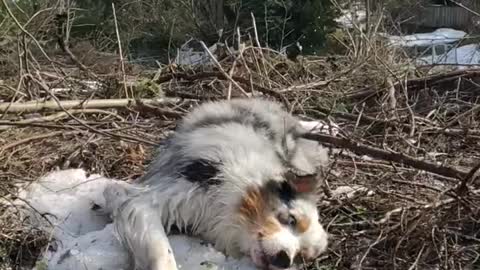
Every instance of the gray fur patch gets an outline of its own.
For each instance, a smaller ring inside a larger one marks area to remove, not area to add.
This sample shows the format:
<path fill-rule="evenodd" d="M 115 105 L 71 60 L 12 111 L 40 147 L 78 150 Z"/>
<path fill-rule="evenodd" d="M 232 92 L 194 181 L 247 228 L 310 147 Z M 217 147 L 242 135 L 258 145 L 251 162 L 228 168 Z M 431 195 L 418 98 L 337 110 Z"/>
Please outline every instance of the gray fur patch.
<path fill-rule="evenodd" d="M 295 118 L 287 112 L 277 103 L 259 99 L 235 99 L 230 101 L 210 102 L 199 106 L 189 113 L 179 124 L 176 131 L 159 147 L 156 157 L 150 165 L 145 176 L 139 181 L 148 183 L 160 178 L 170 179 L 174 181 L 184 180 L 202 187 L 219 186 L 224 180 L 224 169 L 243 173 L 242 177 L 249 178 L 256 174 L 275 174 L 274 170 L 279 170 L 278 166 L 288 168 L 294 165 L 301 165 L 296 169 L 310 173 L 313 167 L 304 156 L 316 155 L 315 145 L 299 146 L 300 136 L 304 131 Z M 249 161 L 254 156 L 258 161 Z M 234 169 L 233 167 L 242 166 Z"/>
<path fill-rule="evenodd" d="M 200 119 L 189 127 L 192 129 L 197 128 L 206 128 L 215 126 L 219 126 L 232 123 L 249 126 L 253 127 L 256 131 L 264 132 L 271 140 L 275 136 L 274 132 L 271 128 L 270 124 L 258 114 L 246 108 L 238 106 L 232 107 L 232 114 L 228 115 L 209 115 L 205 117 Z"/>

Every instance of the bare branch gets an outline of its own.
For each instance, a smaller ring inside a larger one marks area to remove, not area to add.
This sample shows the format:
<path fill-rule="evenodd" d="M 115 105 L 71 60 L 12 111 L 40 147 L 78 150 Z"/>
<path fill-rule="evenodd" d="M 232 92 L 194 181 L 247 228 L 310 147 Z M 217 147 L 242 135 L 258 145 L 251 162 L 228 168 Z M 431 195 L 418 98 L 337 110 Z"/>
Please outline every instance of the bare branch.
<path fill-rule="evenodd" d="M 380 159 L 403 164 L 413 167 L 417 169 L 427 171 L 436 174 L 451 178 L 462 179 L 469 173 L 452 167 L 439 165 L 420 160 L 401 153 L 391 152 L 362 144 L 348 139 L 332 137 L 332 136 L 321 134 L 307 134 L 303 136 L 307 139 L 314 140 L 319 142 L 329 144 L 341 148 L 345 148 L 361 155 L 368 155 L 374 158 Z"/>

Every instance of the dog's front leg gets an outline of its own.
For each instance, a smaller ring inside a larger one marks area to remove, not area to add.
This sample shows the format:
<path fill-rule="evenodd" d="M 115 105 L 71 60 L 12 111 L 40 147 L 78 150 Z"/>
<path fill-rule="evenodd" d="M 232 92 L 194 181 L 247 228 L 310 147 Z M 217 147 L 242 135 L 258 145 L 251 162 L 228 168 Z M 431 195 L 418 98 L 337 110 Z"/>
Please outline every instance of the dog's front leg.
<path fill-rule="evenodd" d="M 173 251 L 168 240 L 167 235 L 163 226 L 161 216 L 161 207 L 154 207 L 145 197 L 141 198 L 138 197 L 127 200 L 117 211 L 117 215 L 114 219 L 116 231 L 123 244 L 126 246 L 134 261 L 135 269 L 148 270 L 177 270 L 176 262 L 174 256 Z"/>
<path fill-rule="evenodd" d="M 152 230 L 149 234 L 150 239 L 149 244 L 149 260 L 150 270 L 177 270 L 177 267 L 173 252 L 163 227 L 161 227 L 161 230 Z"/>

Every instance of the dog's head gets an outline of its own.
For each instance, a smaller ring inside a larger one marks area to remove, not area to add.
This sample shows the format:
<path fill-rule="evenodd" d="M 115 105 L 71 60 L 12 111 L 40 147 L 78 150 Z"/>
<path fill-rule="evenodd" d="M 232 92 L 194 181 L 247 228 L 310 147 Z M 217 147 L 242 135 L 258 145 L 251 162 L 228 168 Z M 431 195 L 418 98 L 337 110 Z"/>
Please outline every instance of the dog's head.
<path fill-rule="evenodd" d="M 204 177 L 205 167 L 215 167 L 202 165 L 200 174 L 191 170 L 183 175 L 195 174 L 195 179 L 199 179 L 206 183 L 205 178 L 222 180 L 211 182 L 218 184 L 218 188 L 212 189 L 215 196 L 219 195 L 220 209 L 226 203 L 228 210 L 212 220 L 216 238 L 217 246 L 226 250 L 229 255 L 247 253 L 259 267 L 270 270 L 283 269 L 294 269 L 301 263 L 313 260 L 326 249 L 328 239 L 327 234 L 320 223 L 314 194 L 317 186 L 319 168 L 328 162 L 328 153 L 317 142 L 308 140 L 302 136 L 310 131 L 300 123 L 297 119 L 281 108 L 279 104 L 259 99 L 241 99 L 226 102 L 212 103 L 199 108 L 188 116 L 178 128 L 183 145 L 190 146 L 180 153 L 188 153 L 189 158 L 206 158 L 219 164 L 208 177 Z M 222 217 L 232 215 L 240 219 L 240 227 L 236 218 L 227 221 Z"/>
<path fill-rule="evenodd" d="M 239 209 L 242 222 L 247 228 L 250 255 L 255 264 L 262 269 L 274 270 L 281 269 L 297 269 L 301 264 L 311 262 L 327 249 L 328 236 L 320 222 L 314 194 L 318 179 L 317 175 L 310 175 L 298 176 L 288 171 L 281 181 L 273 180 L 261 187 L 252 187 L 248 189 L 242 198 Z"/>

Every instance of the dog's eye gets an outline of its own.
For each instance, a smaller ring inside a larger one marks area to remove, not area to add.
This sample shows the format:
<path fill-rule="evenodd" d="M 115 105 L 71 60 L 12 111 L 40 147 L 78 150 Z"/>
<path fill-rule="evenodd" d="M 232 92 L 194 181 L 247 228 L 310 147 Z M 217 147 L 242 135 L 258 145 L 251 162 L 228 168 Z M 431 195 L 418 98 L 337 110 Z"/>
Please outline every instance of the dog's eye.
<path fill-rule="evenodd" d="M 297 222 L 296 218 L 292 215 L 289 215 L 288 221 L 288 225 L 291 226 L 296 226 Z"/>
<path fill-rule="evenodd" d="M 294 226 L 296 226 L 297 222 L 296 218 L 292 215 L 290 214 L 284 215 L 286 214 L 279 214 L 278 219 L 283 225 Z"/>

